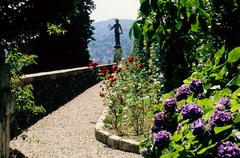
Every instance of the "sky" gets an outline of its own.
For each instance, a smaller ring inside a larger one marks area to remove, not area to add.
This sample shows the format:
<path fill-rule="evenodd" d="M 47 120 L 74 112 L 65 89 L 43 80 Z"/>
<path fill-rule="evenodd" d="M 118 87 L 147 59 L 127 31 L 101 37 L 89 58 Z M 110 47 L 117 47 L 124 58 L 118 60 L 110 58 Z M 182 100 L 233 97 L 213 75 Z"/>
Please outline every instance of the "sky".
<path fill-rule="evenodd" d="M 139 0 L 94 0 L 94 2 L 96 6 L 96 8 L 91 15 L 91 19 L 95 20 L 96 21 L 100 21 L 107 20 L 112 18 L 125 19 L 135 19 L 137 18 L 137 14 L 139 7 Z"/>

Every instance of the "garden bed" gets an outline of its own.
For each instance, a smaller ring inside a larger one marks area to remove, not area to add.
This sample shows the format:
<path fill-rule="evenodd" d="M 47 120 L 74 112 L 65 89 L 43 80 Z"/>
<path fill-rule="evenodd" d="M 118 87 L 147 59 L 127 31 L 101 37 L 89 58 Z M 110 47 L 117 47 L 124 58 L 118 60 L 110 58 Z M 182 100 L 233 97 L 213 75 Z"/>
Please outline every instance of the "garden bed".
<path fill-rule="evenodd" d="M 97 140 L 107 145 L 112 148 L 117 149 L 128 152 L 139 153 L 139 142 L 134 140 L 135 139 L 129 139 L 129 137 L 123 136 L 124 137 L 117 136 L 117 135 L 116 131 L 112 130 L 111 130 L 108 128 L 104 127 L 104 118 L 105 120 L 107 113 L 108 115 L 108 108 L 106 108 L 99 119 L 95 127 L 95 136 Z M 139 137 L 138 138 L 139 140 Z"/>

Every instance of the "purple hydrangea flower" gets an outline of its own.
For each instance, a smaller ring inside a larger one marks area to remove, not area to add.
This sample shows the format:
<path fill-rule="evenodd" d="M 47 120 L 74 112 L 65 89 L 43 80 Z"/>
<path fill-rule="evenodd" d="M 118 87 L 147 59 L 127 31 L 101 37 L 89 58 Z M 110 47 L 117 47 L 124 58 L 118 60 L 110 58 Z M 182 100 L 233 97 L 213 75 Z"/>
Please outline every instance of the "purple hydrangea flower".
<path fill-rule="evenodd" d="M 177 101 L 184 100 L 182 99 L 187 99 L 187 97 L 190 93 L 190 91 L 189 87 L 188 87 L 184 85 L 183 85 L 179 88 L 178 89 L 176 95 L 176 96 Z"/>
<path fill-rule="evenodd" d="M 203 134 L 204 130 L 205 130 L 205 126 L 206 124 L 204 120 L 200 118 L 201 119 L 199 119 L 192 123 L 190 127 L 192 130 L 194 135 L 199 135 Z"/>
<path fill-rule="evenodd" d="M 225 141 L 227 142 L 223 142 L 217 149 L 217 153 L 218 157 L 223 158 L 239 158 L 240 156 L 240 151 L 239 147 L 235 144 L 229 141 Z"/>
<path fill-rule="evenodd" d="M 224 126 L 232 123 L 232 116 L 230 112 L 220 111 L 215 111 L 211 116 L 210 120 L 209 123 L 210 121 L 210 125 L 211 127 L 220 126 Z"/>
<path fill-rule="evenodd" d="M 155 146 L 160 148 L 168 145 L 170 141 L 171 135 L 171 133 L 165 130 L 163 130 L 159 132 L 154 135 L 154 144 Z"/>
<path fill-rule="evenodd" d="M 180 131 L 182 128 L 183 127 L 182 124 L 179 124 L 177 127 L 177 131 Z"/>
<path fill-rule="evenodd" d="M 200 80 L 196 79 L 192 81 L 189 86 L 190 90 L 194 92 L 195 94 L 199 94 L 203 93 L 204 89 L 203 91 L 203 84 Z"/>
<path fill-rule="evenodd" d="M 155 133 L 159 132 L 160 131 L 160 127 L 159 127 L 155 124 L 153 124 L 151 130 L 152 128 L 152 132 Z"/>
<path fill-rule="evenodd" d="M 177 103 L 175 98 L 172 97 L 168 98 L 166 101 L 165 99 L 164 106 L 166 110 L 166 111 L 171 112 L 175 110 L 177 106 Z"/>
<path fill-rule="evenodd" d="M 230 99 L 228 97 L 224 97 L 220 99 L 215 105 L 215 109 L 218 110 L 223 111 L 230 108 Z"/>
<path fill-rule="evenodd" d="M 154 124 L 162 123 L 164 119 L 164 112 L 159 112 L 155 114 L 154 119 Z"/>
<path fill-rule="evenodd" d="M 144 157 L 150 157 L 152 152 L 150 149 L 145 148 L 141 151 L 141 155 Z"/>
<path fill-rule="evenodd" d="M 186 104 L 186 105 L 181 107 L 181 111 L 180 113 L 183 117 L 183 119 L 188 119 L 195 120 L 201 117 L 202 117 L 203 113 L 202 107 L 201 107 L 196 104 Z"/>
<path fill-rule="evenodd" d="M 159 113 L 155 114 L 154 121 L 154 123 L 152 127 L 152 132 L 156 133 L 160 131 L 158 130 L 160 130 L 164 120 L 164 112 L 157 112 Z"/>

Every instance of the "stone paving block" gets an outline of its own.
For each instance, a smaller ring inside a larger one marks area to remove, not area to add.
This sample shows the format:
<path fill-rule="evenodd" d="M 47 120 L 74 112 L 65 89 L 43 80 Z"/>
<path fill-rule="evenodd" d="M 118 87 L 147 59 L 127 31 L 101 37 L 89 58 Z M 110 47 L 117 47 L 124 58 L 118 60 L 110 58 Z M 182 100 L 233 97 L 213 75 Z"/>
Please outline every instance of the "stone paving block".
<path fill-rule="evenodd" d="M 124 151 L 136 153 L 140 153 L 139 150 L 139 143 L 133 140 L 129 139 L 120 139 L 119 142 L 119 149 Z"/>
<path fill-rule="evenodd" d="M 107 144 L 108 141 L 108 137 L 110 136 L 110 133 L 106 131 L 99 129 L 95 129 L 95 138 L 99 141 L 105 144 Z"/>
<path fill-rule="evenodd" d="M 107 145 L 115 149 L 119 149 L 119 141 L 121 138 L 121 137 L 113 135 L 109 136 L 107 141 Z"/>

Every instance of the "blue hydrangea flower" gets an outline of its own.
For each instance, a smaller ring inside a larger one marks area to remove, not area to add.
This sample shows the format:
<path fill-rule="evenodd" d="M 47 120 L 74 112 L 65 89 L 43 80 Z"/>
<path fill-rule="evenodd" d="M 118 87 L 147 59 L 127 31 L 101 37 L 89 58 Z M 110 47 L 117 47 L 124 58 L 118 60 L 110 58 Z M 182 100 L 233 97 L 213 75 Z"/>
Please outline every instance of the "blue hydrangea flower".
<path fill-rule="evenodd" d="M 229 141 L 225 141 L 227 142 L 223 142 L 217 149 L 217 153 L 218 157 L 223 158 L 240 158 L 240 151 L 239 147 L 235 144 Z"/>
<path fill-rule="evenodd" d="M 177 127 L 177 131 L 180 131 L 182 128 L 183 127 L 182 124 L 179 124 Z"/>
<path fill-rule="evenodd" d="M 141 155 L 145 158 L 150 157 L 152 152 L 150 149 L 145 148 L 141 151 Z"/>
<path fill-rule="evenodd" d="M 186 105 L 181 107 L 181 109 L 180 113 L 183 117 L 183 119 L 186 119 L 195 120 L 201 117 L 202 117 L 203 113 L 202 107 L 201 107 L 196 104 L 186 104 Z"/>
<path fill-rule="evenodd" d="M 178 89 L 176 95 L 176 96 L 177 101 L 184 100 L 182 99 L 187 99 L 187 97 L 190 93 L 190 91 L 189 87 L 188 87 L 184 85 L 183 85 L 179 88 Z"/>
<path fill-rule="evenodd" d="M 164 112 L 158 112 L 157 114 L 156 112 L 154 119 L 154 123 L 152 127 L 152 132 L 156 133 L 159 132 L 163 124 L 164 118 Z"/>
<path fill-rule="evenodd" d="M 215 109 L 218 110 L 223 111 L 227 109 L 230 109 L 230 99 L 227 97 L 222 97 L 215 105 Z"/>
<path fill-rule="evenodd" d="M 156 113 L 154 118 L 154 122 L 159 122 L 163 121 L 164 117 L 164 112 L 160 112 Z"/>
<path fill-rule="evenodd" d="M 153 133 L 155 133 L 159 132 L 161 128 L 159 127 L 155 124 L 153 124 L 151 128 Z"/>
<path fill-rule="evenodd" d="M 232 116 L 230 112 L 220 111 L 216 111 L 211 115 L 210 120 L 210 125 L 211 127 L 220 126 L 224 126 L 232 123 Z"/>
<path fill-rule="evenodd" d="M 203 84 L 200 80 L 196 79 L 192 81 L 189 86 L 190 90 L 194 92 L 194 93 L 198 95 L 199 94 L 203 93 L 204 92 L 203 85 Z"/>
<path fill-rule="evenodd" d="M 165 130 L 163 130 L 159 132 L 154 135 L 154 144 L 156 147 L 161 148 L 167 146 L 169 144 L 171 136 L 171 133 Z"/>
<path fill-rule="evenodd" d="M 166 101 L 165 99 L 164 106 L 166 110 L 166 111 L 170 112 L 175 111 L 176 107 L 177 107 L 177 103 L 175 98 L 172 97 L 168 98 Z"/>
<path fill-rule="evenodd" d="M 193 122 L 190 126 L 190 127 L 192 130 L 194 135 L 202 135 L 205 129 L 205 125 L 206 125 L 205 121 L 201 118 Z"/>

